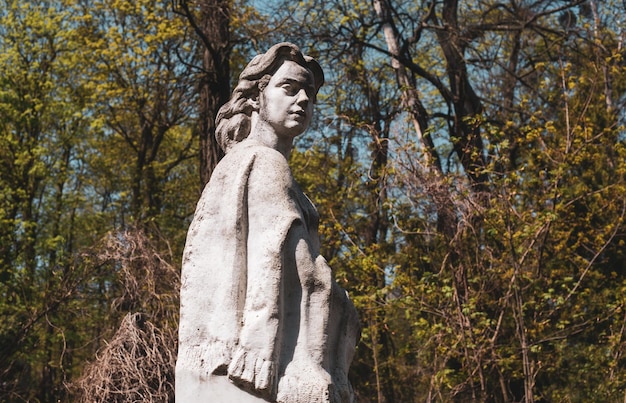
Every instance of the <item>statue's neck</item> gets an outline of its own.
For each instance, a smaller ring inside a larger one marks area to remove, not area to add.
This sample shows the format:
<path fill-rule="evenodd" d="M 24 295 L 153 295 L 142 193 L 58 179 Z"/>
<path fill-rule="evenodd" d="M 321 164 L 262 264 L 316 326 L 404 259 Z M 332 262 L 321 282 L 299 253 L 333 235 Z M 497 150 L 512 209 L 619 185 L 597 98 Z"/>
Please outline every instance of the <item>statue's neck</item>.
<path fill-rule="evenodd" d="M 280 152 L 287 160 L 289 157 L 293 146 L 292 139 L 285 136 L 281 136 L 277 134 L 273 127 L 263 120 L 259 119 L 259 113 L 253 112 L 251 119 L 251 129 L 248 138 L 266 146 L 274 149 Z"/>

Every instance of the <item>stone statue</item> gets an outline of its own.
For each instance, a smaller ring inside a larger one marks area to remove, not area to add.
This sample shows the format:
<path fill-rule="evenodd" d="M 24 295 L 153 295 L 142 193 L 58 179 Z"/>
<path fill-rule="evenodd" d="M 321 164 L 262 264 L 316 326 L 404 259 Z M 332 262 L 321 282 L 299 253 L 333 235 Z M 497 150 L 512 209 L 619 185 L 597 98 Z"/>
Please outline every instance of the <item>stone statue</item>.
<path fill-rule="evenodd" d="M 287 162 L 294 138 L 306 130 L 310 122 L 317 93 L 324 80 L 322 69 L 316 61 L 305 55 L 292 43 L 280 43 L 254 58 L 243 71 L 230 100 L 218 113 L 216 136 L 226 154 L 215 170 L 201 197 L 188 233 L 183 259 L 178 356 L 176 370 L 176 395 L 178 403 L 219 401 L 221 387 L 231 387 L 261 401 L 300 403 L 325 402 L 350 402 L 355 399 L 347 375 L 359 335 L 357 313 L 346 292 L 337 285 L 326 261 L 319 253 L 318 212 L 294 180 Z"/>

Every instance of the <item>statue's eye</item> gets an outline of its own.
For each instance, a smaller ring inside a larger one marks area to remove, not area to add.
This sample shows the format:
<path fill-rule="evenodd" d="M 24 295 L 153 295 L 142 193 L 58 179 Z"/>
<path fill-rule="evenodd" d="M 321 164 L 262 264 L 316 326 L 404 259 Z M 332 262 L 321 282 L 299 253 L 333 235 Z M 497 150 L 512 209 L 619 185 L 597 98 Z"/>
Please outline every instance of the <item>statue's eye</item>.
<path fill-rule="evenodd" d="M 284 83 L 282 86 L 283 89 L 287 94 L 291 96 L 295 95 L 298 91 L 298 87 L 295 85 L 291 83 Z"/>

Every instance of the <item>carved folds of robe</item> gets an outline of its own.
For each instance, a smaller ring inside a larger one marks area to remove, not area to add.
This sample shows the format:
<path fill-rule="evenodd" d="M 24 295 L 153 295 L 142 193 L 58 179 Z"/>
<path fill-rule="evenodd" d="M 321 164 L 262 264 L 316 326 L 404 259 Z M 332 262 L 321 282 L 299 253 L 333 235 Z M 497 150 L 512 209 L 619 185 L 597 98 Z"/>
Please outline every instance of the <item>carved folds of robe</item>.
<path fill-rule="evenodd" d="M 181 376 L 199 383 L 213 376 L 226 376 L 239 388 L 270 401 L 307 403 L 314 402 L 349 402 L 354 398 L 347 376 L 359 332 L 357 314 L 345 291 L 336 284 L 326 260 L 319 254 L 318 215 L 314 207 L 295 182 L 285 158 L 279 152 L 246 139 L 232 148 L 216 168 L 200 199 L 188 233 L 183 259 L 179 337 L 179 351 L 176 371 L 177 385 Z"/>

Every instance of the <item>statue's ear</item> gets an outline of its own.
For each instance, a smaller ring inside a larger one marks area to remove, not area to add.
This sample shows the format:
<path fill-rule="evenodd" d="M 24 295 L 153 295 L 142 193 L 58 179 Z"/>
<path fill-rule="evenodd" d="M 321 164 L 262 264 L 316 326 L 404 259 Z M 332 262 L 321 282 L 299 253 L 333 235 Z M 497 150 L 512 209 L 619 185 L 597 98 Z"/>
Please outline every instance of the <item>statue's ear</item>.
<path fill-rule="evenodd" d="M 253 110 L 258 112 L 260 110 L 260 106 L 259 102 L 260 94 L 258 93 L 249 98 L 249 102 L 253 109 Z"/>

